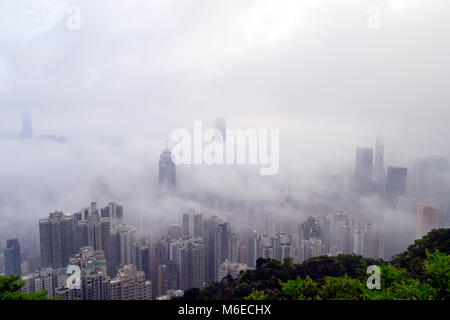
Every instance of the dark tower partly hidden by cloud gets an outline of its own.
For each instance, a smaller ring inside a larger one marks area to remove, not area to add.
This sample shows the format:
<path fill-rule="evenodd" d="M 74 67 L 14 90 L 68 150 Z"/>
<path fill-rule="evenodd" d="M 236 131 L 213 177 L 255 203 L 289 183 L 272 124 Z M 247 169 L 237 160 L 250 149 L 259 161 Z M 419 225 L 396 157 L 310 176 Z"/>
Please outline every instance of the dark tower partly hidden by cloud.
<path fill-rule="evenodd" d="M 360 148 L 362 147 L 356 149 L 355 174 L 355 187 L 358 193 L 366 195 L 373 191 L 373 183 L 372 179 L 373 171 L 373 148 Z"/>
<path fill-rule="evenodd" d="M 25 112 L 24 112 L 22 116 L 22 129 L 21 136 L 22 138 L 31 139 L 33 138 L 32 121 L 31 115 L 29 113 Z"/>
<path fill-rule="evenodd" d="M 176 171 L 175 164 L 172 159 L 171 154 L 171 150 L 167 148 L 162 151 L 162 152 L 160 156 L 159 167 L 159 182 L 160 186 L 173 187 L 176 185 Z"/>
<path fill-rule="evenodd" d="M 389 206 L 393 208 L 397 208 L 398 197 L 405 196 L 406 192 L 407 180 L 407 168 L 390 166 L 387 171 L 386 186 L 386 199 Z"/>

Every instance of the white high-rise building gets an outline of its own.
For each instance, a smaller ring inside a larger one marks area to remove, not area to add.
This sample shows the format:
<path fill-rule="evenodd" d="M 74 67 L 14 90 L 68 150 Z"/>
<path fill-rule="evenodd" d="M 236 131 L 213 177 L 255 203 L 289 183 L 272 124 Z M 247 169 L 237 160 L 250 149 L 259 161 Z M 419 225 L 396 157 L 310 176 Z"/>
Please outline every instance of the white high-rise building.
<path fill-rule="evenodd" d="M 21 290 L 27 293 L 33 293 L 46 290 L 47 292 L 47 297 L 51 298 L 55 297 L 55 290 L 57 286 L 57 272 L 51 268 L 44 268 L 38 271 L 22 276 L 21 280 L 25 282 L 24 286 Z"/>

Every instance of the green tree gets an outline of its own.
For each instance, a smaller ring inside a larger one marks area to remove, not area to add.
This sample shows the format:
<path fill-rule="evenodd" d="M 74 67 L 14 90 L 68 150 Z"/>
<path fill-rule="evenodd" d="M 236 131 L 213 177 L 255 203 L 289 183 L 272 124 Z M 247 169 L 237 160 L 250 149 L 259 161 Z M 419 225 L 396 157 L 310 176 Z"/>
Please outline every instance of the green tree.
<path fill-rule="evenodd" d="M 48 300 L 47 296 L 47 291 L 42 291 L 34 293 L 24 293 L 19 290 L 26 284 L 22 281 L 20 281 L 20 275 L 4 276 L 0 275 L 0 300 Z"/>
<path fill-rule="evenodd" d="M 433 253 L 427 252 L 427 258 L 424 262 L 424 266 L 425 274 L 427 277 L 427 281 L 436 291 L 436 298 L 441 299 L 450 300 L 450 255 L 444 254 L 437 250 Z"/>
<path fill-rule="evenodd" d="M 397 267 L 405 268 L 413 277 L 422 279 L 426 278 L 424 267 L 424 262 L 427 258 L 427 250 L 433 252 L 437 250 L 448 255 L 450 254 L 450 229 L 434 229 L 422 238 L 417 240 L 408 247 L 406 251 L 393 257 L 392 264 Z"/>
<path fill-rule="evenodd" d="M 268 296 L 262 291 L 257 290 L 253 290 L 251 294 L 244 298 L 244 300 L 267 300 L 268 298 Z"/>
<path fill-rule="evenodd" d="M 295 280 L 290 280 L 285 283 L 281 283 L 282 289 L 283 297 L 292 300 L 315 300 L 320 299 L 320 290 L 317 283 L 315 282 L 308 276 L 304 279 L 299 277 Z"/>

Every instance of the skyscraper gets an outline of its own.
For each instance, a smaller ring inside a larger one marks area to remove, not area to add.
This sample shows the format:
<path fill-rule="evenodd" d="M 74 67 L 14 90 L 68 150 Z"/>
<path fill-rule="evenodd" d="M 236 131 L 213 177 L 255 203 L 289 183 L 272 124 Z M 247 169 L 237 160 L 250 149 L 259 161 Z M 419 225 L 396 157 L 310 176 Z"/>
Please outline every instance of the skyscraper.
<path fill-rule="evenodd" d="M 16 275 L 21 274 L 21 264 L 20 249 L 20 245 L 18 239 L 9 239 L 4 250 L 4 261 L 5 275 Z"/>
<path fill-rule="evenodd" d="M 429 203 L 425 202 L 420 206 L 418 210 L 418 214 L 416 234 L 416 239 L 422 238 L 424 236 L 429 232 L 434 229 L 438 227 L 438 221 L 439 209 L 430 205 Z"/>
<path fill-rule="evenodd" d="M 258 258 L 262 257 L 262 235 L 258 234 L 255 230 L 253 233 L 249 235 L 249 243 L 248 248 L 249 246 L 249 250 L 248 257 L 249 255 L 248 265 L 253 268 L 256 267 L 256 262 Z"/>
<path fill-rule="evenodd" d="M 101 250 L 104 252 L 108 265 L 108 274 L 112 275 L 115 274 L 115 267 L 113 266 L 113 262 L 111 248 L 111 241 L 110 222 L 109 218 L 100 217 L 98 210 L 94 210 L 85 218 L 87 219 L 77 221 L 77 230 L 75 238 L 77 242 L 76 247 L 77 251 L 84 247 L 90 246 L 95 250 Z"/>
<path fill-rule="evenodd" d="M 387 174 L 385 195 L 386 193 L 386 200 L 389 206 L 396 208 L 399 196 L 403 196 L 406 194 L 407 176 L 407 168 L 401 167 L 388 167 Z"/>
<path fill-rule="evenodd" d="M 359 193 L 364 195 L 369 193 L 373 191 L 373 183 L 372 179 L 373 173 L 373 148 L 356 148 L 355 173 L 354 180 L 356 191 Z"/>
<path fill-rule="evenodd" d="M 158 279 L 157 283 L 156 283 L 157 288 L 155 297 L 159 297 L 167 294 L 168 290 L 177 288 L 177 273 L 176 266 L 173 261 L 169 261 L 167 265 L 160 265 L 157 269 L 158 275 L 157 279 Z M 156 285 L 153 282 L 152 286 Z"/>
<path fill-rule="evenodd" d="M 58 268 L 63 267 L 68 264 L 70 255 L 74 253 L 73 228 L 73 216 L 66 216 L 61 212 L 57 212 L 50 213 L 48 218 L 42 219 L 39 220 L 40 239 L 41 259 L 41 266 L 46 267 Z"/>
<path fill-rule="evenodd" d="M 145 280 L 150 280 L 150 252 L 149 241 L 145 239 L 140 239 L 133 244 L 135 250 L 136 262 L 136 266 L 139 271 L 143 271 L 145 275 Z"/>
<path fill-rule="evenodd" d="M 374 176 L 376 184 L 377 192 L 379 194 L 384 194 L 385 178 L 384 155 L 384 147 L 383 138 L 381 134 L 381 133 L 377 136 L 375 151 L 374 172 Z"/>
<path fill-rule="evenodd" d="M 182 240 L 178 241 L 173 244 L 173 260 L 177 268 L 178 280 L 178 285 L 179 289 L 184 290 L 191 288 L 202 288 L 205 282 L 204 273 L 204 249 L 205 247 L 201 238 L 192 238 L 190 239 Z"/>
<path fill-rule="evenodd" d="M 237 255 L 236 248 L 236 238 L 234 230 L 231 227 L 229 223 L 225 222 L 217 225 L 215 233 L 215 251 L 214 255 L 215 273 L 214 273 L 216 282 L 218 279 L 218 272 L 223 262 L 227 261 L 232 262 L 236 262 Z"/>
<path fill-rule="evenodd" d="M 202 237 L 203 235 L 203 216 L 202 214 L 195 211 L 195 209 L 189 209 L 188 211 L 183 213 L 182 218 L 182 236 L 183 238 L 192 237 Z"/>
<path fill-rule="evenodd" d="M 119 268 L 123 267 L 129 264 L 135 264 L 135 250 L 133 250 L 133 244 L 136 240 L 135 237 L 136 233 L 136 229 L 134 226 L 120 225 L 111 230 L 111 270 L 108 270 L 108 275 L 115 274 Z"/>
<path fill-rule="evenodd" d="M 365 229 L 363 241 L 364 248 L 363 250 L 363 254 L 365 257 L 378 258 L 384 259 L 384 234 L 380 226 L 371 224 L 366 224 Z"/>
<path fill-rule="evenodd" d="M 110 222 L 111 228 L 113 228 L 123 223 L 123 209 L 122 205 L 118 204 L 119 203 L 113 201 L 108 204 L 108 206 L 101 209 L 101 217 L 105 217 L 109 218 Z"/>
<path fill-rule="evenodd" d="M 168 245 L 162 240 L 154 244 L 151 249 L 150 256 L 151 254 L 150 261 L 151 266 L 150 269 L 151 277 L 150 279 L 152 283 L 152 296 L 155 297 L 159 295 L 166 294 L 157 291 L 161 289 L 158 284 L 162 284 L 163 280 L 161 277 L 164 275 L 158 271 L 160 266 L 167 264 L 169 259 L 168 255 L 169 251 Z M 179 241 L 180 237 L 177 238 Z"/>
<path fill-rule="evenodd" d="M 171 156 L 171 150 L 167 148 L 165 149 L 164 149 L 160 156 L 159 165 L 159 182 L 160 186 L 170 187 L 174 187 L 176 184 L 176 168 Z"/>
<path fill-rule="evenodd" d="M 110 223 L 109 218 L 101 218 L 98 213 L 93 213 L 88 216 L 85 220 L 78 221 L 77 232 L 78 245 L 78 249 L 83 247 L 90 246 L 94 248 L 94 250 L 104 250 L 105 254 L 110 245 Z"/>
<path fill-rule="evenodd" d="M 204 228 L 203 232 L 204 236 L 203 236 L 205 247 L 205 281 L 215 281 L 215 247 L 216 233 L 216 229 L 219 224 L 223 222 L 223 220 L 216 216 L 206 216 L 204 222 Z"/>
<path fill-rule="evenodd" d="M 182 236 L 183 238 L 190 237 L 190 216 L 189 212 L 187 213 L 183 213 L 182 218 Z"/>
<path fill-rule="evenodd" d="M 194 217 L 194 237 L 203 237 L 203 215 L 200 213 L 195 213 L 193 219 Z"/>
<path fill-rule="evenodd" d="M 72 300 L 75 298 L 81 298 L 84 300 L 109 300 L 109 283 L 110 279 L 107 275 L 107 262 L 103 250 L 94 250 L 94 248 L 88 246 L 80 249 L 80 252 L 70 258 L 70 264 L 78 266 L 81 271 L 80 277 L 81 283 L 81 289 L 72 288 L 74 289 L 67 288 L 66 284 L 68 276 L 67 275 L 67 270 L 65 267 L 62 272 L 58 272 L 58 288 L 56 288 L 56 296 L 61 296 L 62 299 L 67 300 Z"/>

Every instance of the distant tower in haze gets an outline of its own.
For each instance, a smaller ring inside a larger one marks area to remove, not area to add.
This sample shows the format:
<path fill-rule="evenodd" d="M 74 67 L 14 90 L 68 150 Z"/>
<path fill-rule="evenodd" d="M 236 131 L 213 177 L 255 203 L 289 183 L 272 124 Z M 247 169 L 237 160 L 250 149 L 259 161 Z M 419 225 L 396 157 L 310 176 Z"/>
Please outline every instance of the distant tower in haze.
<path fill-rule="evenodd" d="M 28 139 L 32 139 L 33 138 L 32 121 L 31 115 L 29 113 L 25 112 L 22 116 L 22 132 L 21 134 L 22 138 Z"/>
<path fill-rule="evenodd" d="M 380 132 L 377 137 L 375 151 L 374 173 L 374 177 L 376 182 L 377 191 L 380 195 L 384 193 L 385 178 L 384 155 L 384 147 L 383 138 Z"/>
<path fill-rule="evenodd" d="M 226 139 L 226 123 L 224 119 L 220 117 L 215 120 L 215 124 L 214 125 L 215 129 L 219 130 L 222 134 L 223 141 L 227 140 Z"/>
<path fill-rule="evenodd" d="M 355 172 L 354 183 L 355 181 L 355 187 L 358 193 L 363 194 L 367 194 L 371 192 L 373 188 L 372 189 L 373 184 L 372 180 L 373 170 L 373 148 L 360 148 L 362 147 L 356 149 Z"/>
<path fill-rule="evenodd" d="M 414 178 L 415 192 L 420 196 L 424 197 L 428 197 L 435 194 L 439 194 L 445 191 L 448 177 L 448 166 L 447 159 L 443 157 L 439 156 L 430 157 L 416 160 L 414 167 Z"/>
<path fill-rule="evenodd" d="M 171 150 L 167 148 L 165 149 L 164 149 L 160 156 L 159 167 L 159 182 L 160 186 L 174 187 L 176 184 L 176 171 L 175 164 L 172 159 L 171 154 Z"/>
<path fill-rule="evenodd" d="M 407 168 L 401 167 L 388 167 L 386 183 L 386 199 L 388 204 L 393 208 L 397 208 L 398 199 L 400 196 L 404 196 L 406 194 L 407 176 Z"/>

